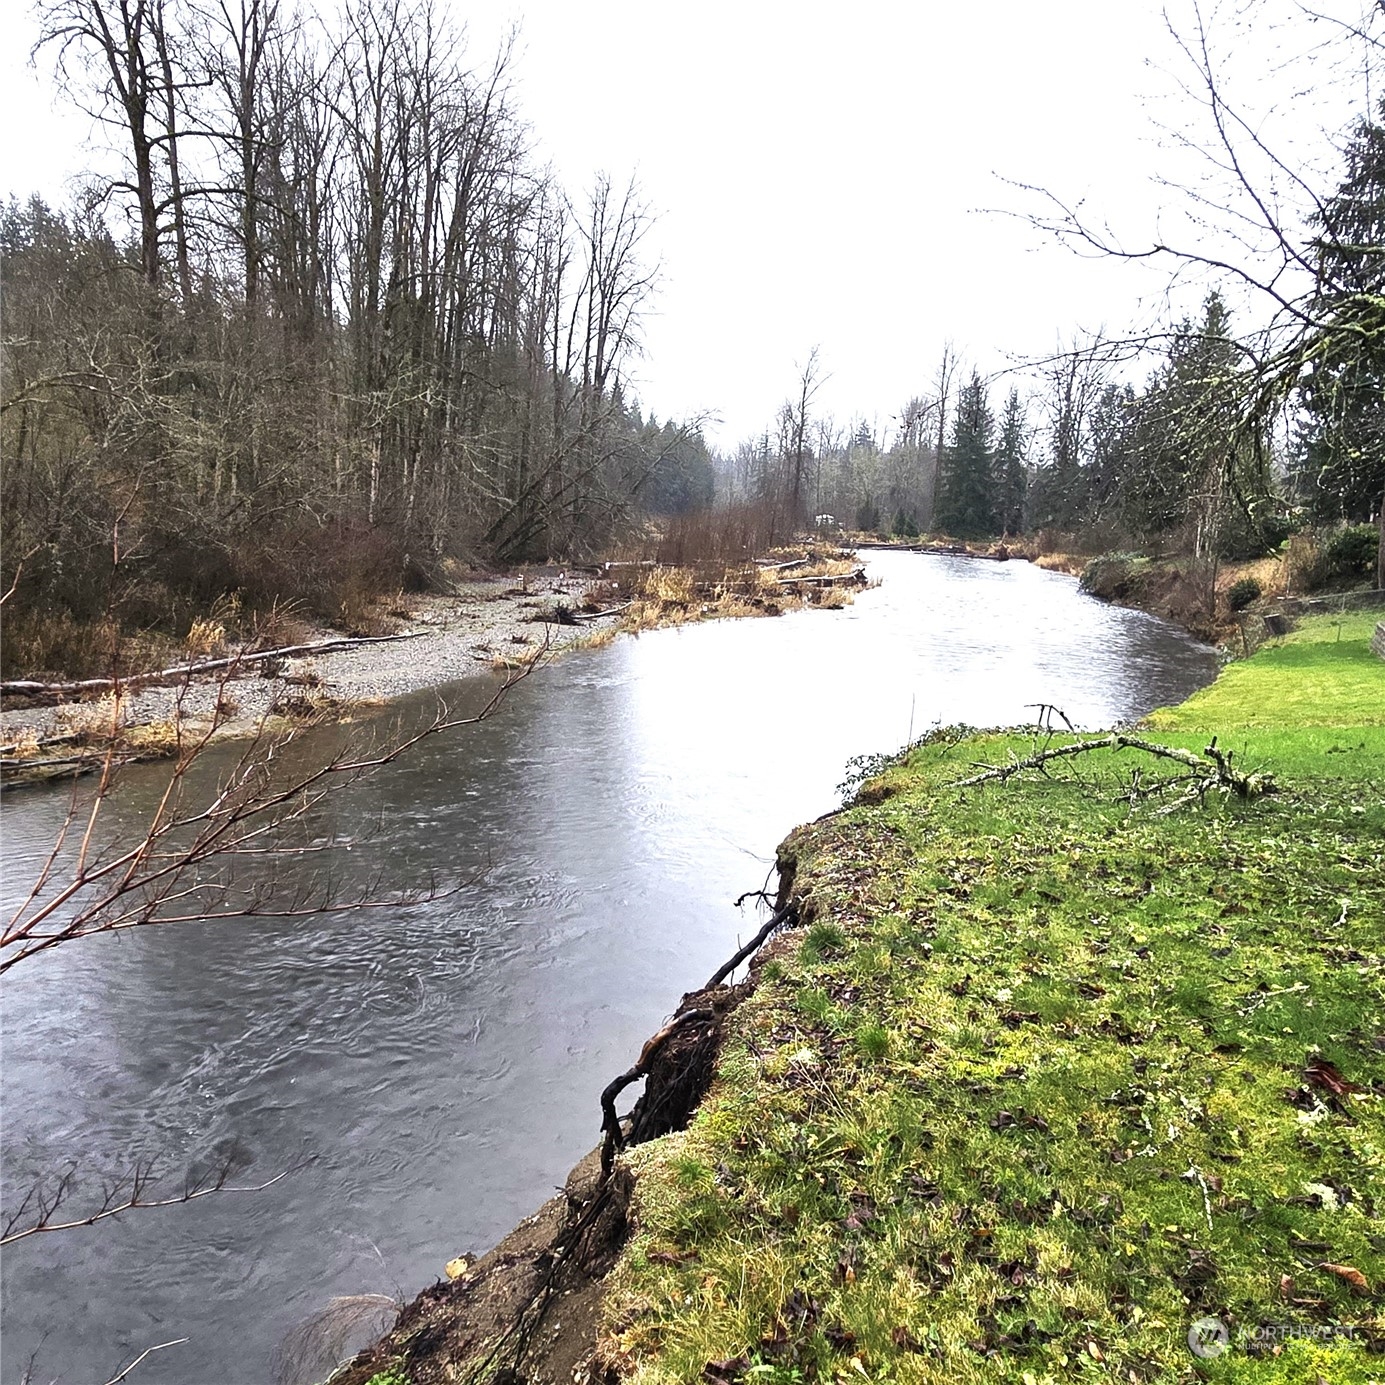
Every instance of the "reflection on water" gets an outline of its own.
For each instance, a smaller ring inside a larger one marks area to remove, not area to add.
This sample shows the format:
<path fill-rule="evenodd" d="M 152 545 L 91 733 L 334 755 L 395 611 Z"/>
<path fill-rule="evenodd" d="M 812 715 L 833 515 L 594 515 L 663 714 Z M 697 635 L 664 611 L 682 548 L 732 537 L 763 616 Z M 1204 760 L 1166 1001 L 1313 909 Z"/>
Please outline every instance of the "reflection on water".
<path fill-rule="evenodd" d="M 1082 597 L 1071 580 L 1029 567 L 883 552 L 869 566 L 884 582 L 846 610 L 662 631 L 557 662 L 518 687 L 494 722 L 433 743 L 332 802 L 322 830 L 368 837 L 333 861 L 341 884 L 482 881 L 419 907 L 316 920 L 194 925 L 92 940 L 25 965 L 3 995 L 6 1206 L 42 1171 L 78 1164 L 94 1178 L 148 1156 L 173 1175 L 232 1150 L 252 1184 L 307 1156 L 310 1165 L 261 1194 L 212 1198 L 15 1245 L 3 1258 L 3 1381 L 18 1382 L 37 1347 L 36 1379 L 104 1380 L 147 1345 L 189 1336 L 140 1367 L 140 1381 L 219 1385 L 267 1380 L 271 1348 L 289 1327 L 337 1293 L 414 1294 L 461 1251 L 484 1249 L 544 1198 L 599 1135 L 598 1093 L 688 989 L 698 985 L 756 924 L 728 901 L 764 881 L 777 842 L 796 824 L 831 808 L 848 757 L 895 748 L 933 723 L 1008 724 L 1033 718 L 1032 704 L 1055 703 L 1079 726 L 1107 725 L 1184 696 L 1213 677 L 1216 656 L 1159 621 Z M 62 820 L 65 794 L 20 796 L 3 806 L 7 898 L 22 888 Z M 110 811 L 133 824 L 159 790 L 161 770 L 152 765 L 132 773 Z"/>

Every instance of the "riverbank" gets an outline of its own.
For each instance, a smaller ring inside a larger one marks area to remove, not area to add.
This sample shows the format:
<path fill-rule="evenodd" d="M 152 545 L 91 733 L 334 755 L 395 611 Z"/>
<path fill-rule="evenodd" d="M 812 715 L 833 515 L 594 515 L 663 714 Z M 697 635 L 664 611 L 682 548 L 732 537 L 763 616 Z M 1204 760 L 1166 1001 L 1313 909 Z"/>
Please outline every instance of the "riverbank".
<path fill-rule="evenodd" d="M 1377 1378 L 1385 1256 L 1376 1219 L 1385 1196 L 1381 919 L 1385 917 L 1385 665 L 1361 653 L 1373 620 L 1305 623 L 1143 732 L 1189 763 L 1110 742 L 1019 771 L 1013 765 L 1076 740 L 1030 732 L 937 731 L 861 789 L 853 805 L 791 836 L 781 854 L 782 881 L 799 925 L 772 941 L 722 1034 L 714 1082 L 689 1130 L 637 1147 L 617 1162 L 619 1197 L 603 1204 L 625 1243 L 616 1266 L 605 1234 L 583 1292 L 559 1275 L 578 1262 L 591 1193 L 563 1200 L 518 1335 L 497 1315 L 462 1321 L 478 1281 L 468 1274 L 421 1297 L 395 1332 L 342 1376 L 345 1381 L 427 1385 L 520 1355 L 519 1378 L 754 1381 L 892 1378 L 924 1382 L 1036 1380 L 1363 1382 Z M 562 1306 L 569 1289 L 584 1307 L 571 1317 Z"/>
<path fill-rule="evenodd" d="M 777 615 L 801 608 L 837 609 L 849 603 L 865 578 L 851 554 L 802 549 L 757 563 L 705 571 L 616 563 L 600 569 L 525 568 L 454 585 L 450 593 L 403 596 L 378 614 L 382 635 L 359 641 L 344 631 L 295 623 L 293 647 L 340 643 L 344 648 L 272 658 L 254 646 L 189 650 L 185 659 L 195 665 L 199 652 L 221 666 L 200 675 L 127 683 L 116 697 L 97 689 L 80 696 L 9 698 L 0 716 L 6 784 L 36 782 L 98 765 L 108 748 L 129 760 L 163 758 L 191 739 L 282 733 L 306 722 L 339 721 L 414 692 L 437 688 L 489 669 L 507 672 L 581 646 L 599 646 L 618 635 L 703 620 Z"/>

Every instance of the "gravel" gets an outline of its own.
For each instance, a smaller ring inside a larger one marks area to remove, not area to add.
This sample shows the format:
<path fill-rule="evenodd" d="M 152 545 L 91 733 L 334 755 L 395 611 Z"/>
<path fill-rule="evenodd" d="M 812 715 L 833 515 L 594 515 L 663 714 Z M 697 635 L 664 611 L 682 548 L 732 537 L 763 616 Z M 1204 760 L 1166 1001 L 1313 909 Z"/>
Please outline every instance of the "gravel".
<path fill-rule="evenodd" d="M 325 696 L 345 703 L 382 702 L 474 675 L 498 659 L 523 660 L 548 640 L 551 652 L 562 648 L 589 631 L 594 621 L 579 627 L 544 623 L 535 618 L 556 603 L 579 604 L 588 579 L 559 570 L 459 583 L 452 595 L 411 597 L 411 610 L 400 632 L 416 632 L 416 638 L 362 646 L 333 653 L 285 660 L 271 673 L 253 665 L 226 683 L 211 675 L 179 687 L 145 687 L 126 696 L 121 707 L 121 723 L 128 728 L 181 718 L 206 721 L 214 715 L 219 699 L 223 704 L 223 735 L 249 731 L 289 696 Z M 28 735 L 43 738 L 81 728 L 96 729 L 109 723 L 110 701 L 67 703 L 54 707 L 14 708 L 0 712 L 0 727 L 7 743 Z M 320 639 L 338 632 L 323 630 Z"/>

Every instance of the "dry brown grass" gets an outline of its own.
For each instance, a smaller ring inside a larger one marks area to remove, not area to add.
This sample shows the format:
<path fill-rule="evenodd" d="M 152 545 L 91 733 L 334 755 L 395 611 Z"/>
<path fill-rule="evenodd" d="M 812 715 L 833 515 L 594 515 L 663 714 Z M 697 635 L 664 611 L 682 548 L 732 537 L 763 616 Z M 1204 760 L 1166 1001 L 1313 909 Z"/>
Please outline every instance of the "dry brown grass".
<path fill-rule="evenodd" d="M 197 618 L 192 622 L 185 640 L 185 649 L 189 659 L 214 658 L 224 655 L 227 650 L 227 631 L 223 622 L 210 618 Z"/>
<path fill-rule="evenodd" d="M 124 726 L 127 709 L 126 700 L 123 695 L 108 694 L 94 701 L 64 704 L 55 709 L 54 726 L 58 734 L 75 738 L 80 745 L 109 740 L 118 735 Z"/>
<path fill-rule="evenodd" d="M 612 643 L 621 630 L 620 626 L 616 624 L 611 624 L 590 630 L 572 642 L 570 647 L 574 649 L 596 649 L 603 648 Z"/>
<path fill-rule="evenodd" d="M 1076 576 L 1080 576 L 1089 559 L 1077 554 L 1066 552 L 1039 552 L 1029 560 L 1044 570 L 1061 572 Z"/>
<path fill-rule="evenodd" d="M 1224 593 L 1239 580 L 1252 577 L 1259 585 L 1263 597 L 1275 597 L 1284 595 L 1288 589 L 1290 574 L 1290 562 L 1282 555 L 1272 555 L 1258 559 L 1240 562 L 1227 562 L 1218 572 L 1217 589 L 1219 593 Z"/>
<path fill-rule="evenodd" d="M 114 668 L 123 675 L 172 663 L 183 654 L 180 642 L 155 631 L 125 631 L 112 619 L 79 620 L 67 612 L 7 611 L 3 624 L 3 664 L 7 677 L 53 681 L 110 676 Z"/>
<path fill-rule="evenodd" d="M 628 581 L 622 594 L 618 584 L 607 582 L 594 585 L 586 594 L 586 605 L 596 610 L 614 602 L 623 594 L 631 603 L 620 619 L 618 629 L 632 633 L 704 620 L 772 616 L 809 606 L 825 609 L 839 609 L 853 600 L 849 589 L 801 579 L 851 575 L 860 565 L 854 557 L 844 557 L 838 548 L 799 548 L 772 550 L 765 560 L 790 561 L 807 558 L 803 565 L 785 570 L 752 562 L 710 563 L 681 567 L 662 565 L 645 569 Z"/>
<path fill-rule="evenodd" d="M 272 705 L 271 714 L 297 725 L 314 725 L 344 720 L 352 704 L 313 686 L 296 685 L 291 687 Z"/>
<path fill-rule="evenodd" d="M 118 738 L 116 749 L 146 759 L 171 758 L 178 755 L 189 742 L 188 727 L 175 720 L 162 720 L 125 727 Z M 200 740 L 200 733 L 194 733 L 194 739 Z"/>
<path fill-rule="evenodd" d="M 841 609 L 854 603 L 854 594 L 848 589 L 834 587 L 828 589 L 819 597 L 811 603 L 817 608 L 832 610 Z"/>

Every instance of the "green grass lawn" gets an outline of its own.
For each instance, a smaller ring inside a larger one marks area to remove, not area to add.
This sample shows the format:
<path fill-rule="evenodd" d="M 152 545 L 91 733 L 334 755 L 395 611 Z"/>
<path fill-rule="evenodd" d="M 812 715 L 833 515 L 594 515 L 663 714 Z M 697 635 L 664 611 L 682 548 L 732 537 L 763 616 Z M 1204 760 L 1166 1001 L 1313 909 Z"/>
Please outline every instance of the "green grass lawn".
<path fill-rule="evenodd" d="M 1061 1382 L 1066 1381 L 1366 1382 L 1385 1379 L 1385 1250 L 1385 664 L 1366 662 L 1350 619 L 1340 642 L 1320 624 L 1228 671 L 1214 688 L 1155 718 L 1166 742 L 1199 749 L 1215 731 L 1244 763 L 1274 772 L 1281 792 L 1248 803 L 1213 793 L 1200 805 L 1165 814 L 1158 796 L 1131 803 L 1130 787 L 1162 771 L 1133 751 L 1100 751 L 1034 776 L 962 790 L 956 780 L 1035 748 L 1033 734 L 935 735 L 870 786 L 884 801 L 852 808 L 790 839 L 810 925 L 785 935 L 735 1022 L 715 1086 L 690 1130 L 631 1152 L 638 1179 L 637 1228 L 608 1300 L 607 1351 L 637 1381 Z M 1204 1316 L 1226 1324 L 1232 1348 L 1217 1358 L 1194 1356 L 1187 1333 Z"/>
<path fill-rule="evenodd" d="M 1381 613 L 1310 617 L 1288 636 L 1269 643 L 1250 660 L 1228 666 L 1215 683 L 1176 708 L 1162 709 L 1148 719 L 1155 728 L 1225 732 L 1240 728 L 1385 726 L 1385 663 L 1369 650 L 1370 635 Z"/>

